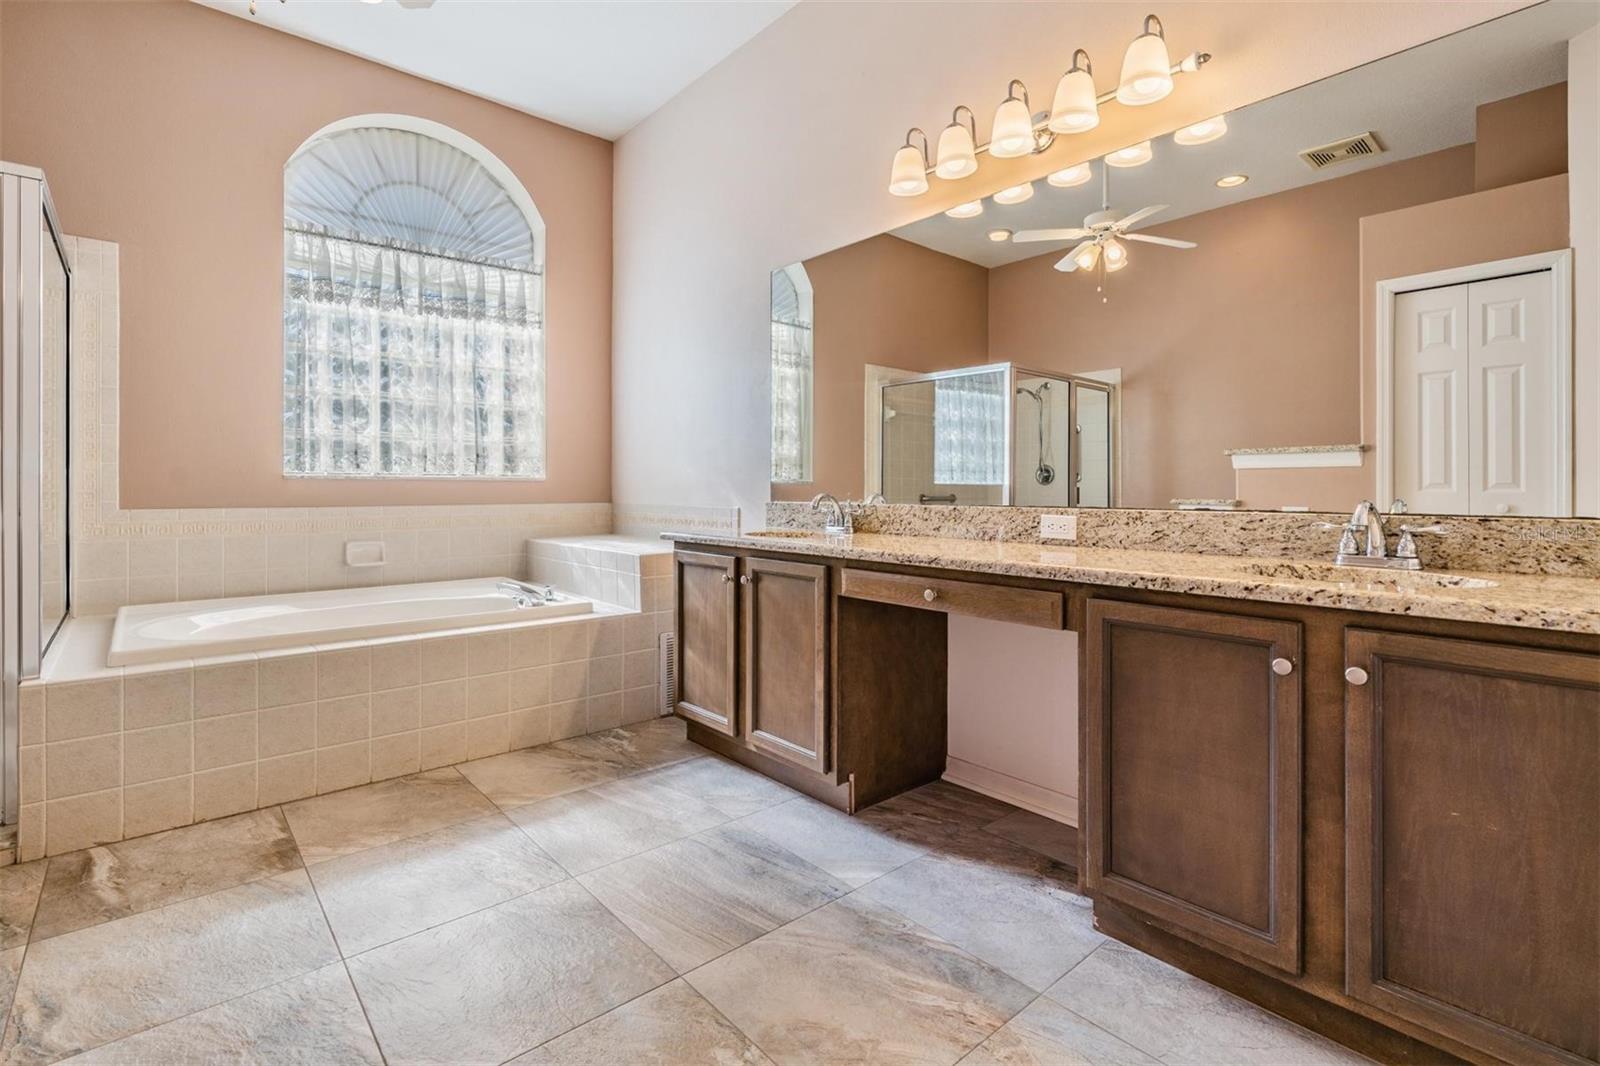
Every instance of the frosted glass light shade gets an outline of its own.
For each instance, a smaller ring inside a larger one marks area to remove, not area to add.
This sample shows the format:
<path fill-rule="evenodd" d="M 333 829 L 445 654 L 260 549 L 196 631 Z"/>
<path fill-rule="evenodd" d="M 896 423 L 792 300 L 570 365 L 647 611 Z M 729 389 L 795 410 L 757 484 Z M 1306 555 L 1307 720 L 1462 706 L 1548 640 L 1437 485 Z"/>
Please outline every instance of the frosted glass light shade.
<path fill-rule="evenodd" d="M 1192 124 L 1177 131 L 1173 135 L 1175 143 L 1185 146 L 1199 145 L 1218 139 L 1226 133 L 1228 128 L 1225 117 L 1221 115 Z"/>
<path fill-rule="evenodd" d="M 928 190 L 924 156 L 916 147 L 906 144 L 896 151 L 893 161 L 889 191 L 893 196 L 906 197 L 921 195 Z"/>
<path fill-rule="evenodd" d="M 1032 197 L 1034 190 L 1031 183 L 1025 183 L 1004 189 L 994 194 L 993 200 L 998 204 L 1005 205 L 1012 205 L 1024 202 Z"/>
<path fill-rule="evenodd" d="M 960 123 L 953 122 L 942 131 L 938 142 L 935 172 L 940 179 L 953 180 L 969 176 L 978 169 L 972 135 L 968 128 Z"/>
<path fill-rule="evenodd" d="M 1092 270 L 1100 258 L 1100 246 L 1096 244 L 1090 244 L 1074 256 L 1073 261 L 1078 270 Z"/>
<path fill-rule="evenodd" d="M 1153 156 L 1151 141 L 1146 140 L 1142 142 L 1116 150 L 1104 157 L 1104 161 L 1109 165 L 1122 168 L 1134 167 L 1142 165 L 1150 161 Z"/>
<path fill-rule="evenodd" d="M 1059 133 L 1082 133 L 1099 125 L 1098 103 L 1091 73 L 1082 69 L 1073 69 L 1064 74 L 1058 83 L 1055 94 L 1048 126 L 1053 131 Z"/>
<path fill-rule="evenodd" d="M 1125 246 L 1114 238 L 1106 240 L 1103 251 L 1107 271 L 1114 271 L 1119 269 L 1126 264 L 1128 254 Z"/>
<path fill-rule="evenodd" d="M 990 242 L 1001 243 L 1010 240 L 1013 230 L 1002 228 L 989 231 L 987 235 Z"/>
<path fill-rule="evenodd" d="M 1154 103 L 1168 96 L 1173 88 L 1170 59 L 1164 38 L 1158 33 L 1146 31 L 1133 41 L 1125 54 L 1117 91 L 1117 100 L 1125 105 L 1136 106 Z"/>
<path fill-rule="evenodd" d="M 1016 97 L 1009 97 L 997 108 L 988 152 L 996 158 L 1014 158 L 1028 155 L 1034 148 L 1032 118 L 1024 101 Z"/>
<path fill-rule="evenodd" d="M 1074 187 L 1088 182 L 1092 176 L 1092 170 L 1089 163 L 1081 163 L 1050 173 L 1046 179 L 1051 186 L 1061 188 Z"/>
<path fill-rule="evenodd" d="M 957 219 L 963 219 L 975 217 L 981 214 L 983 210 L 982 200 L 976 200 L 964 203 L 945 211 L 946 216 Z"/>

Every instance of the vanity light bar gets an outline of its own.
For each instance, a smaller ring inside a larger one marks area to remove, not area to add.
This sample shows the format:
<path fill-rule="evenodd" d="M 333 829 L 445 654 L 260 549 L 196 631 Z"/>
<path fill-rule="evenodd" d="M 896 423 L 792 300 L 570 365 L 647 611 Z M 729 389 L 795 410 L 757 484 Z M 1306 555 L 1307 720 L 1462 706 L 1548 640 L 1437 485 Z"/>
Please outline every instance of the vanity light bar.
<path fill-rule="evenodd" d="M 979 143 L 972 109 L 960 104 L 938 139 L 937 157 L 933 159 L 927 136 L 913 127 L 896 153 L 889 190 L 892 195 L 910 197 L 927 192 L 926 175 L 957 181 L 977 171 L 977 155 L 985 152 L 996 158 L 1014 158 L 1047 151 L 1059 134 L 1085 132 L 1099 125 L 1098 107 L 1116 100 L 1130 107 L 1157 102 L 1171 92 L 1176 75 L 1197 72 L 1213 57 L 1209 52 L 1192 52 L 1176 63 L 1170 63 L 1161 22 L 1154 14 L 1145 17 L 1142 33 L 1128 47 L 1117 88 L 1093 95 L 1092 66 L 1086 50 L 1075 49 L 1070 67 L 1057 86 L 1051 112 L 1032 113 L 1026 84 L 1015 78 L 1007 84 L 1007 95 L 996 110 L 990 140 Z M 923 181 L 916 181 L 911 171 L 920 163 Z M 915 135 L 923 138 L 920 150 L 911 143 Z"/>

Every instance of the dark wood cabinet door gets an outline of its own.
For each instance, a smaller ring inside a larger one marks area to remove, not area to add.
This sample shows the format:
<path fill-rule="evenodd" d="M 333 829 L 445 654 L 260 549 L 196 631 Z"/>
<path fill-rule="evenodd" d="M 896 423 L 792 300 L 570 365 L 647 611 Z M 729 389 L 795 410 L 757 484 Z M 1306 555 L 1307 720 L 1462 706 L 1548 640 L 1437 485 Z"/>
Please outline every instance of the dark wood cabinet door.
<path fill-rule="evenodd" d="M 678 551 L 675 556 L 676 584 L 678 687 L 677 714 L 728 736 L 737 735 L 737 560 L 734 556 L 702 552 Z"/>
<path fill-rule="evenodd" d="M 741 578 L 744 649 L 743 702 L 745 738 L 751 746 L 767 754 L 819 772 L 827 770 L 827 659 L 828 571 L 826 566 L 752 557 L 746 557 Z"/>
<path fill-rule="evenodd" d="M 1513 1063 L 1576 1063 L 1600 1060 L 1600 657 L 1352 628 L 1346 638 L 1346 700 L 1346 989 L 1350 995 Z"/>
<path fill-rule="evenodd" d="M 1095 893 L 1152 916 L 1176 932 L 1228 951 L 1251 964 L 1298 974 L 1301 967 L 1301 745 L 1300 626 L 1292 621 L 1093 599 L 1086 606 L 1083 694 L 1085 757 L 1086 888 Z"/>

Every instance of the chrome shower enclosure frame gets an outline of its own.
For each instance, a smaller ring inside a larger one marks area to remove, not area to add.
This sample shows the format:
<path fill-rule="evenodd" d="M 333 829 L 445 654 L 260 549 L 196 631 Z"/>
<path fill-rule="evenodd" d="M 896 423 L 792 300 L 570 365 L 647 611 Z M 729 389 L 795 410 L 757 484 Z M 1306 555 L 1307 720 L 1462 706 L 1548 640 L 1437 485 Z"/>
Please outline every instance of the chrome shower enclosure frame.
<path fill-rule="evenodd" d="M 44 346 L 47 337 L 45 269 L 47 256 L 57 257 L 65 283 L 61 342 L 67 347 L 67 368 L 57 386 L 62 405 L 61 448 L 69 448 L 70 437 L 68 392 L 70 376 L 72 269 L 42 170 L 0 161 L 0 712 L 3 759 L 0 763 L 0 823 L 14 825 L 19 813 L 18 761 L 20 734 L 19 682 L 38 676 L 44 652 L 70 612 L 71 589 L 70 572 L 70 484 L 58 486 L 68 515 L 62 535 L 62 616 L 48 621 L 41 618 L 43 500 Z"/>
<path fill-rule="evenodd" d="M 1066 472 L 1072 492 L 1072 502 L 1064 506 L 1077 507 L 1081 465 L 1081 449 L 1074 429 L 1078 422 L 1077 396 L 1079 387 L 1108 393 L 1109 433 L 1111 441 L 1111 467 L 1108 473 L 1111 495 L 1110 507 L 1118 507 L 1120 498 L 1120 407 L 1117 385 L 1097 378 L 1054 371 L 1038 371 L 1011 362 L 998 362 L 912 375 L 883 382 L 880 387 L 880 412 L 888 407 L 888 390 L 901 386 L 985 374 L 1002 374 L 1005 398 L 1003 434 L 1006 476 L 1001 486 L 1001 507 L 1015 504 L 1017 444 L 1016 425 L 1016 396 L 1019 383 L 1022 378 L 1040 378 L 1070 385 L 1068 466 Z M 881 486 L 886 479 L 887 450 L 883 438 L 885 424 L 881 412 L 876 430 L 879 437 L 878 474 Z"/>

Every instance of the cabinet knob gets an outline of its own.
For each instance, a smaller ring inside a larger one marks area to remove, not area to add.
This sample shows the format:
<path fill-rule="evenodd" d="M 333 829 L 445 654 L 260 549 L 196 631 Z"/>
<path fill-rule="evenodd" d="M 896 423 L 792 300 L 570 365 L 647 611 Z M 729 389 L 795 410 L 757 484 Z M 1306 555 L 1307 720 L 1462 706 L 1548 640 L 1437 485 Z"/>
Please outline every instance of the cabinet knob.
<path fill-rule="evenodd" d="M 1287 658 L 1277 657 L 1272 660 L 1271 667 L 1273 673 L 1279 676 L 1285 676 L 1291 674 L 1294 668 L 1293 662 Z"/>
<path fill-rule="evenodd" d="M 733 577 L 729 574 L 725 573 L 721 575 L 721 579 L 723 583 L 730 583 L 733 581 Z"/>
<path fill-rule="evenodd" d="M 933 602 L 937 597 L 937 591 L 931 588 L 924 589 L 923 596 L 924 600 L 928 602 Z"/>
<path fill-rule="evenodd" d="M 1359 686 L 1367 684 L 1369 676 L 1366 670 L 1357 666 L 1350 666 L 1344 672 L 1345 679 L 1351 684 Z"/>
<path fill-rule="evenodd" d="M 751 576 L 747 575 L 740 575 L 739 582 L 743 585 L 749 585 L 751 582 Z"/>

